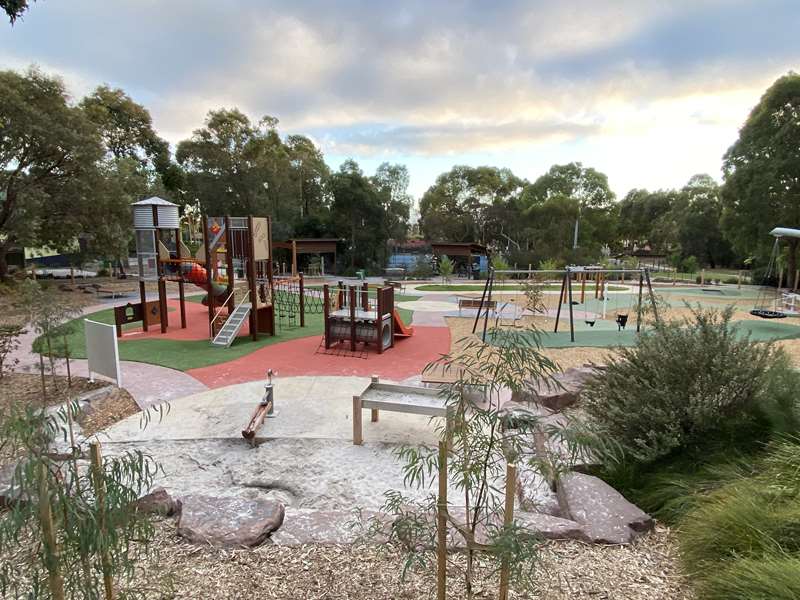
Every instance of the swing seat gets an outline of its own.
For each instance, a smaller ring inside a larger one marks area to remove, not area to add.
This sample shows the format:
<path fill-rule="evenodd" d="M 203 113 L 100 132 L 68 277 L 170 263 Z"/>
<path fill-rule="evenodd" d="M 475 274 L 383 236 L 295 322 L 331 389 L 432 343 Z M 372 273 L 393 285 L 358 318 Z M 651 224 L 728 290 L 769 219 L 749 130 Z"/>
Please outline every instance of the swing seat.
<path fill-rule="evenodd" d="M 627 324 L 628 319 L 628 315 L 626 314 L 618 314 L 616 317 L 616 321 L 619 330 L 624 330 Z"/>
<path fill-rule="evenodd" d="M 785 318 L 788 316 L 784 313 L 779 311 L 774 311 L 766 309 L 757 309 L 757 308 L 750 311 L 750 314 L 757 317 L 765 319 L 776 319 Z"/>
<path fill-rule="evenodd" d="M 585 320 L 585 324 L 590 325 L 588 326 L 592 327 L 594 326 L 596 321 L 594 320 Z"/>

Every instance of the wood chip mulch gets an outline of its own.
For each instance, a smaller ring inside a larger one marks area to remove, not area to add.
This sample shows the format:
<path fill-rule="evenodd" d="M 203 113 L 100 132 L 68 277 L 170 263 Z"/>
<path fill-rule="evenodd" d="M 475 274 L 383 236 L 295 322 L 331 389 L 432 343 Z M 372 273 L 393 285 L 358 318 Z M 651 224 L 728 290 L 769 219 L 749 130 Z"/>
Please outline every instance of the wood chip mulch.
<path fill-rule="evenodd" d="M 189 544 L 177 535 L 171 520 L 157 524 L 158 557 L 143 567 L 142 580 L 151 590 L 147 598 L 212 598 L 219 600 L 239 598 L 297 600 L 356 600 L 409 600 L 435 598 L 435 566 L 411 571 L 402 580 L 403 554 L 390 548 L 373 546 L 315 545 L 288 547 L 264 545 L 256 549 L 217 549 Z M 659 527 L 630 546 L 599 546 L 567 541 L 546 543 L 541 549 L 535 577 L 537 589 L 527 592 L 512 589 L 510 598 L 537 600 L 688 600 L 693 597 L 679 571 L 675 540 L 669 529 Z M 448 576 L 448 598 L 466 598 L 462 570 L 464 554 L 451 554 Z M 497 598 L 498 584 L 496 574 L 484 573 L 474 582 L 475 599 Z"/>

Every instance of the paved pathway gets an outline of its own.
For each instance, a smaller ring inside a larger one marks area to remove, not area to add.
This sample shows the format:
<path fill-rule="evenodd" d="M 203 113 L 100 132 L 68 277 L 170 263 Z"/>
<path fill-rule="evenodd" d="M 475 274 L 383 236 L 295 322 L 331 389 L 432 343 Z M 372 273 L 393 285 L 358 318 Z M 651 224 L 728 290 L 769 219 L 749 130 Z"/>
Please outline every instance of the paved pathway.
<path fill-rule="evenodd" d="M 206 390 L 209 388 L 203 383 L 183 372 L 151 364 L 128 361 L 121 361 L 122 383 L 137 403 L 143 409 L 166 400 L 170 400 Z M 32 352 L 32 345 L 37 335 L 30 329 L 20 339 L 20 346 L 10 359 L 19 361 L 13 370 L 25 372 L 39 372 L 39 355 Z M 70 364 L 71 374 L 88 378 L 88 362 L 84 359 L 71 359 Z M 84 308 L 81 314 L 89 314 L 114 305 L 104 304 Z M 66 375 L 66 361 L 58 360 L 56 370 L 58 374 Z M 115 304 L 124 304 L 127 300 L 119 301 Z M 97 379 L 107 379 L 99 375 Z"/>

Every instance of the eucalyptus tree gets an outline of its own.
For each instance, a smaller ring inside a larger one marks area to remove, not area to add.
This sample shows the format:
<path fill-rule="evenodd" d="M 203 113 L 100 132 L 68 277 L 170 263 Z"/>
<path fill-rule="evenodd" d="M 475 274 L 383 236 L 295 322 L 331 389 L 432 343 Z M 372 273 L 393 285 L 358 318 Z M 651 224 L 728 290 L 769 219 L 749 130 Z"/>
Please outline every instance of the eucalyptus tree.
<path fill-rule="evenodd" d="M 723 161 L 724 186 L 721 193 L 724 206 L 723 227 L 726 235 L 740 254 L 750 256 L 758 254 L 767 255 L 770 242 L 768 232 L 776 226 L 800 228 L 800 74 L 791 72 L 777 80 L 768 88 L 747 118 L 739 133 L 739 137 L 725 154 Z M 787 241 L 787 265 L 791 275 L 797 271 L 800 240 L 790 237 Z"/>

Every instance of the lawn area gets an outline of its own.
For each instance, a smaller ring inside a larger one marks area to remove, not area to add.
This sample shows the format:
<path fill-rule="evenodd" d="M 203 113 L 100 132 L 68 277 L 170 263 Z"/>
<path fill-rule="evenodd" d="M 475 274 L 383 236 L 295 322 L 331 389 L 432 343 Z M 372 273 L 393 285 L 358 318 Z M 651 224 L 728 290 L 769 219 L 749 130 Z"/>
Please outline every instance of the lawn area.
<path fill-rule="evenodd" d="M 425 292 L 434 291 L 451 291 L 456 292 L 483 291 L 486 284 L 426 284 L 415 287 L 416 291 L 421 291 Z M 493 287 L 493 292 L 514 291 L 523 291 L 526 287 L 521 284 L 506 284 L 496 281 Z M 562 288 L 560 284 L 547 284 L 539 287 L 545 291 L 558 291 Z M 623 291 L 629 288 L 616 285 L 608 285 L 609 291 Z M 573 283 L 573 292 L 577 284 Z"/>
<path fill-rule="evenodd" d="M 142 339 L 124 339 L 119 342 L 120 359 L 159 365 L 182 371 L 224 363 L 247 355 L 265 346 L 309 336 L 321 336 L 324 329 L 323 316 L 319 314 L 306 314 L 306 327 L 298 327 L 275 323 L 279 334 L 272 336 L 262 335 L 257 342 L 248 337 L 238 337 L 228 349 L 212 346 L 208 340 L 179 340 L 150 338 Z M 83 318 L 113 325 L 114 321 L 113 309 L 106 309 L 70 321 L 72 330 L 67 339 L 71 357 L 76 358 L 86 358 L 86 351 Z M 413 313 L 407 309 L 397 308 L 404 322 L 410 323 Z M 141 325 L 134 323 L 123 328 L 124 331 L 140 329 Z M 40 340 L 34 341 L 34 349 L 38 350 Z"/>

